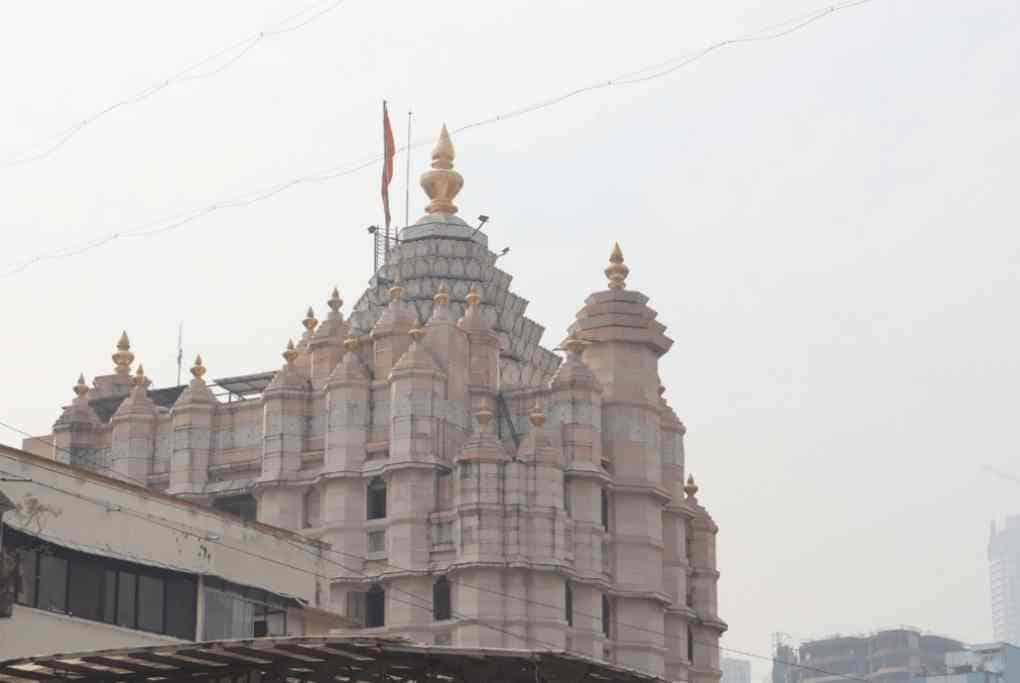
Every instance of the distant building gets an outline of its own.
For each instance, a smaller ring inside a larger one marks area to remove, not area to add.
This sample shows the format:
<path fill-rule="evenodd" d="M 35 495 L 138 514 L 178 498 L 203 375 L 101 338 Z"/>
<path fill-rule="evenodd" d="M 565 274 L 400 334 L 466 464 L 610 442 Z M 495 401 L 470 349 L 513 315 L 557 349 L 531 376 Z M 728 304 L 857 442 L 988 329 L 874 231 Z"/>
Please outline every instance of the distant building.
<path fill-rule="evenodd" d="M 751 683 L 751 662 L 743 659 L 725 657 L 721 659 L 721 666 L 722 674 L 721 683 Z"/>
<path fill-rule="evenodd" d="M 999 641 L 1020 644 L 1020 516 L 1011 516 L 1006 519 L 1004 524 L 998 527 L 992 522 L 988 550 L 992 616 L 994 638 Z"/>
<path fill-rule="evenodd" d="M 250 522 L 139 486 L 0 445 L 0 485 L 6 498 L 2 533 L 3 591 L 13 609 L 0 620 L 0 659 L 75 650 L 90 650 L 257 636 L 324 635 L 331 630 L 352 626 L 348 620 L 323 608 L 332 570 L 323 554 L 324 545 L 289 531 Z"/>
<path fill-rule="evenodd" d="M 936 635 L 924 634 L 913 628 L 896 628 L 865 635 L 837 636 L 801 643 L 795 667 L 786 667 L 785 683 L 842 683 L 847 676 L 882 683 L 905 683 L 924 673 L 933 674 L 945 671 L 945 654 L 963 649 L 963 644 L 959 641 Z"/>
<path fill-rule="evenodd" d="M 945 657 L 945 673 L 919 676 L 912 683 L 1020 683 L 1020 648 L 1007 643 L 994 643 L 970 646 L 965 650 L 947 653 Z"/>

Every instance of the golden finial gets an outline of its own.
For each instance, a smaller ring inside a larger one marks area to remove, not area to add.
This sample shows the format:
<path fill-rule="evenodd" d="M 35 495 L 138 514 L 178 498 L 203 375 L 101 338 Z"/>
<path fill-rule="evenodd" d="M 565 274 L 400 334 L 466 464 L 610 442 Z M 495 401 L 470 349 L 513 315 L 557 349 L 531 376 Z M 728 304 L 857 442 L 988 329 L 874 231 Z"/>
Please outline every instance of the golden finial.
<path fill-rule="evenodd" d="M 76 383 L 73 388 L 74 393 L 80 398 L 85 396 L 89 390 L 89 389 L 85 381 L 83 373 L 81 373 Z"/>
<path fill-rule="evenodd" d="M 339 294 L 337 287 L 334 288 L 328 301 L 328 306 L 333 313 L 338 312 L 343 305 L 343 301 Z"/>
<path fill-rule="evenodd" d="M 572 335 L 567 338 L 563 344 L 563 348 L 570 354 L 575 355 L 581 354 L 587 343 Z"/>
<path fill-rule="evenodd" d="M 130 366 L 136 356 L 130 351 L 130 343 L 126 331 L 123 331 L 116 345 L 117 352 L 113 354 L 111 358 L 115 364 L 115 372 L 119 375 L 130 375 Z"/>
<path fill-rule="evenodd" d="M 303 325 L 309 333 L 313 331 L 318 324 L 318 321 L 315 317 L 314 312 L 311 306 L 307 309 L 306 316 L 302 322 Z"/>
<path fill-rule="evenodd" d="M 532 425 L 537 428 L 541 428 L 546 422 L 546 416 L 540 404 L 536 401 L 529 414 L 529 420 Z"/>
<path fill-rule="evenodd" d="M 392 287 L 390 287 L 388 291 L 391 301 L 398 301 L 402 299 L 404 293 L 404 289 L 398 280 Z"/>
<path fill-rule="evenodd" d="M 688 497 L 694 499 L 699 490 L 698 486 L 694 480 L 693 475 L 689 475 L 685 487 L 684 485 L 684 490 Z"/>
<path fill-rule="evenodd" d="M 472 285 L 466 297 L 466 301 L 469 307 L 473 307 L 478 305 L 481 301 L 481 297 L 475 285 Z"/>
<path fill-rule="evenodd" d="M 449 303 L 449 289 L 445 282 L 442 282 L 439 287 L 436 294 L 434 295 L 433 300 L 436 305 L 445 305 Z"/>
<path fill-rule="evenodd" d="M 295 348 L 294 342 L 291 338 L 288 342 L 286 349 L 281 355 L 285 360 L 288 365 L 292 364 L 297 357 L 298 353 Z"/>
<path fill-rule="evenodd" d="M 463 186 L 463 178 L 457 171 L 453 170 L 453 163 L 455 152 L 448 131 L 444 123 L 435 148 L 433 149 L 431 169 L 421 176 L 421 185 L 431 200 L 426 209 L 427 214 L 456 214 L 458 209 L 452 202 Z"/>
<path fill-rule="evenodd" d="M 343 343 L 345 350 L 349 352 L 356 352 L 360 348 L 361 342 L 359 338 L 355 336 L 351 336 L 344 339 Z"/>
<path fill-rule="evenodd" d="M 475 416 L 480 426 L 483 430 L 488 428 L 494 417 L 494 414 L 488 405 L 488 401 L 484 400 L 481 403 L 479 408 L 475 414 Z"/>
<path fill-rule="evenodd" d="M 624 264 L 624 260 L 622 252 L 618 243 L 615 243 L 610 257 L 610 263 L 604 272 L 609 279 L 608 288 L 615 290 L 625 289 L 625 282 L 626 278 L 629 273 L 629 268 Z"/>
<path fill-rule="evenodd" d="M 195 379 L 201 381 L 206 371 L 200 354 L 196 356 L 193 366 L 190 371 Z"/>
<path fill-rule="evenodd" d="M 410 329 L 408 333 L 414 343 L 420 343 L 422 339 L 425 335 L 425 330 L 417 326 L 411 329 Z"/>
<path fill-rule="evenodd" d="M 137 369 L 134 378 L 133 383 L 136 387 L 140 386 L 144 387 L 147 381 L 142 364 L 140 364 Z"/>

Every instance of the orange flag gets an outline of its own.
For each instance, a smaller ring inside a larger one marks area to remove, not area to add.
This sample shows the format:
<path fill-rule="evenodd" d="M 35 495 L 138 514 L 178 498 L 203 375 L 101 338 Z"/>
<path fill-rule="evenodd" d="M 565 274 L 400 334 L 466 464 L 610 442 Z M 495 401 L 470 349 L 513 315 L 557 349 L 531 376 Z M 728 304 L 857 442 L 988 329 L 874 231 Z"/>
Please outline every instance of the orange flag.
<path fill-rule="evenodd" d="M 385 101 L 383 101 L 383 124 L 384 146 L 384 163 L 382 173 L 382 186 L 381 188 L 387 234 L 391 223 L 388 188 L 393 176 L 393 160 L 395 153 L 395 144 L 392 130 Z"/>

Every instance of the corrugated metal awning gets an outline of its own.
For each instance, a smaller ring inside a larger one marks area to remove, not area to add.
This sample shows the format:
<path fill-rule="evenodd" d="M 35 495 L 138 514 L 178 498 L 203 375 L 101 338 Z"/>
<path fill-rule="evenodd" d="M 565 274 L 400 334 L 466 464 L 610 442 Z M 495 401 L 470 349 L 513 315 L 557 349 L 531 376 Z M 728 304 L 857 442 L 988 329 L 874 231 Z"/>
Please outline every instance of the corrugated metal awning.
<path fill-rule="evenodd" d="M 314 683 L 482 683 L 498 681 L 502 683 L 663 683 L 662 678 L 561 651 L 541 651 L 502 649 L 466 649 L 414 645 L 400 638 L 326 637 L 269 638 L 157 646 L 16 659 L 0 662 L 0 681 L 69 681 L 96 682 L 224 680 L 249 683 L 287 682 Z"/>

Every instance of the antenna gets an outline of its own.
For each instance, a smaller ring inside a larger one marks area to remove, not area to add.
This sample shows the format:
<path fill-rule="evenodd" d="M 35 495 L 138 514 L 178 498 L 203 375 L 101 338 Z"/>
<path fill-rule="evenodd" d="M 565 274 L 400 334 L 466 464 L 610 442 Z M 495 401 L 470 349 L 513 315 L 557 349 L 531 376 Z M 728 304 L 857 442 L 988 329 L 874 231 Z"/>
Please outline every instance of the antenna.
<path fill-rule="evenodd" d="M 178 338 L 177 361 L 177 386 L 181 385 L 182 366 L 183 358 L 183 346 L 182 342 L 183 336 L 183 322 L 179 322 Z"/>

